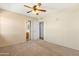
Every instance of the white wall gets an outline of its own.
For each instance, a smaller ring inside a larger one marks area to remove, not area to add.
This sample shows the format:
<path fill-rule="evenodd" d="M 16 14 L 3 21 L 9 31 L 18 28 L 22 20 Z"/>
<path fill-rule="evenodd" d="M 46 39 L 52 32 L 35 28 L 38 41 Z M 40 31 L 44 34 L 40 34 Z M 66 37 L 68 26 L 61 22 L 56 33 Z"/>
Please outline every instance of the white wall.
<path fill-rule="evenodd" d="M 53 12 L 53 11 L 54 10 L 50 11 L 50 15 L 49 13 L 48 16 L 44 18 L 45 22 L 44 30 L 45 32 L 44 31 L 45 39 L 45 40 L 50 42 L 64 46 L 75 49 L 79 50 L 79 7 L 77 6 L 74 8 L 67 9 L 61 10 L 57 10 L 57 12 Z"/>
<path fill-rule="evenodd" d="M 25 36 L 26 25 L 25 27 L 26 22 L 25 24 L 26 20 L 30 17 L 28 17 L 24 15 L 19 14 L 12 12 L 4 10 L 3 11 L 1 14 L 0 19 L 0 47 L 3 46 L 15 44 L 19 43 L 24 42 L 26 41 Z M 32 18 L 31 17 L 31 19 L 32 19 Z"/>

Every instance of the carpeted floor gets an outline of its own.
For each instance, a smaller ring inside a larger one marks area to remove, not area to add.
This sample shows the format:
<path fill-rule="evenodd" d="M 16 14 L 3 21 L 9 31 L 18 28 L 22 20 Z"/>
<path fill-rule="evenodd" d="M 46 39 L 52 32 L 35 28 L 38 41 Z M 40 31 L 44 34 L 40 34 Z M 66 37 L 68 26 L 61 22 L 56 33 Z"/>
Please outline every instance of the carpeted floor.
<path fill-rule="evenodd" d="M 79 56 L 79 51 L 69 48 L 68 48 L 54 44 L 48 43 L 47 41 L 41 40 L 35 40 L 33 41 L 34 40 L 23 43 L 18 44 L 10 46 L 2 47 L 0 47 L 0 56 Z"/>

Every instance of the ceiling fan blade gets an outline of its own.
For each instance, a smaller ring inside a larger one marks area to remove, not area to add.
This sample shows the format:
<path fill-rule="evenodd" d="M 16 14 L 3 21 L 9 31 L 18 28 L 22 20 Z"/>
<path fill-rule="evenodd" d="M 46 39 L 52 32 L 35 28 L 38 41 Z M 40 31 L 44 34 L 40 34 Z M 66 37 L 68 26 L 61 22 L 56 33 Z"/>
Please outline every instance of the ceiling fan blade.
<path fill-rule="evenodd" d="M 31 11 L 33 10 L 26 12 L 28 13 L 33 12 Z"/>
<path fill-rule="evenodd" d="M 40 6 L 43 4 L 39 3 L 36 5 Z"/>
<path fill-rule="evenodd" d="M 25 7 L 33 9 L 32 8 L 32 7 L 25 5 L 24 4 Z"/>
<path fill-rule="evenodd" d="M 40 9 L 37 10 L 41 11 L 46 12 L 46 10 Z"/>

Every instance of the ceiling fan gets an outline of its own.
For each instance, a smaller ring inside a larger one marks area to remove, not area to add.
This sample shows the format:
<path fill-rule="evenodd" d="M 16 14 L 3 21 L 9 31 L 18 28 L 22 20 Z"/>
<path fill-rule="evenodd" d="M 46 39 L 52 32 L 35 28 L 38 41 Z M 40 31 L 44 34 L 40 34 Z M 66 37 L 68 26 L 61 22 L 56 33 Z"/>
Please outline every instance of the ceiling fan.
<path fill-rule="evenodd" d="M 26 13 L 28 13 L 33 12 L 37 14 L 35 15 L 39 15 L 40 10 L 42 12 L 46 12 L 46 10 L 42 9 L 41 10 L 41 5 L 43 4 L 39 3 L 37 4 L 32 7 L 25 5 L 24 6 L 31 9 L 31 10 Z"/>

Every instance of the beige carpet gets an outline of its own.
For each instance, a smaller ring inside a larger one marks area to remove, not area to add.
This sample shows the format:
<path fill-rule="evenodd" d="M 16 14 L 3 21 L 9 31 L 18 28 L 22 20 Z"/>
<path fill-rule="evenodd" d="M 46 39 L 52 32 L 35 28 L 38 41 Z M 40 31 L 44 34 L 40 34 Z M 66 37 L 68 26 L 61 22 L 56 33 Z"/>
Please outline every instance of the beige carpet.
<path fill-rule="evenodd" d="M 79 56 L 79 51 L 72 49 L 61 46 L 54 44 L 49 43 L 43 40 L 33 40 L 35 41 L 30 41 L 23 43 L 10 46 L 4 47 L 0 47 L 0 55 L 3 56 Z"/>

